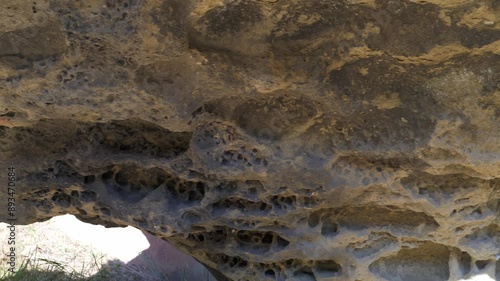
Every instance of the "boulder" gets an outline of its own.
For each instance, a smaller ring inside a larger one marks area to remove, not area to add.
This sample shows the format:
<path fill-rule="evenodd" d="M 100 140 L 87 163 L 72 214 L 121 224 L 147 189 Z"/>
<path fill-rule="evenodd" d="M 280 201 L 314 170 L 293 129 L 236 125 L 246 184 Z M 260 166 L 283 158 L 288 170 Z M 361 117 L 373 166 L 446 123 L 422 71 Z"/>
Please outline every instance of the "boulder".
<path fill-rule="evenodd" d="M 107 226 L 133 226 L 165 240 L 205 265 L 219 280 L 416 280 L 459 280 L 484 271 L 500 280 L 500 131 L 500 6 L 498 1 L 442 0 L 313 0 L 171 0 L 27 1 L 5 0 L 0 4 L 0 180 L 2 184 L 0 222 L 15 217 L 18 224 L 28 224 L 71 213 L 84 221 Z M 15 213 L 7 212 L 8 185 L 15 187 Z"/>

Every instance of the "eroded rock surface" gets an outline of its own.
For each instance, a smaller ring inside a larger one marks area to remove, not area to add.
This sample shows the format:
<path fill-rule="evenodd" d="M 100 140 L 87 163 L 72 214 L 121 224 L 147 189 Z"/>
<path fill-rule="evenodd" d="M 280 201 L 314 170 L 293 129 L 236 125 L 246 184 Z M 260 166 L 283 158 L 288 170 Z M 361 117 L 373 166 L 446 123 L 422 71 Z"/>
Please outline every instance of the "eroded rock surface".
<path fill-rule="evenodd" d="M 310 1 L 286 0 L 163 0 L 29 1 L 5 0 L 0 3 L 0 148 L 2 164 L 1 183 L 6 187 L 8 165 L 17 170 L 17 223 L 27 224 L 70 212 L 85 221 L 110 226 L 132 225 L 168 241 L 208 266 L 223 280 L 457 280 L 482 272 L 500 280 L 500 121 L 500 5 L 498 1 L 443 0 L 405 1 L 380 0 Z M 6 193 L 1 191 L 0 200 L 6 205 Z M 7 221 L 7 212 L 2 210 L 0 220 Z"/>

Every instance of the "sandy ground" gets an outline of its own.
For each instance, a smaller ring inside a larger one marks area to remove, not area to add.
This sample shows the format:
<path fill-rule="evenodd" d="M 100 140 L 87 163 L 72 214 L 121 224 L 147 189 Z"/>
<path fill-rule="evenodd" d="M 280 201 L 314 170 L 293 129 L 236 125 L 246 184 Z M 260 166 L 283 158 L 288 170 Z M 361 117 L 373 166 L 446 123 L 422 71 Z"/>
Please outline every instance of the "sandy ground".
<path fill-rule="evenodd" d="M 46 260 L 64 265 L 65 271 L 72 271 L 83 272 L 90 276 L 104 269 L 113 271 L 114 280 L 147 280 L 211 281 L 215 280 L 203 266 L 190 257 L 178 251 L 166 242 L 132 227 L 120 228 L 106 228 L 81 222 L 71 215 L 57 217 L 42 223 L 37 223 L 25 226 L 16 226 L 16 251 L 18 263 L 30 257 L 42 261 Z M 2 252 L 0 270 L 6 268 L 6 256 L 10 246 L 6 243 L 9 232 L 6 224 L 0 222 L 0 241 L 3 241 L 1 247 Z M 95 266 L 96 262 L 103 267 Z"/>

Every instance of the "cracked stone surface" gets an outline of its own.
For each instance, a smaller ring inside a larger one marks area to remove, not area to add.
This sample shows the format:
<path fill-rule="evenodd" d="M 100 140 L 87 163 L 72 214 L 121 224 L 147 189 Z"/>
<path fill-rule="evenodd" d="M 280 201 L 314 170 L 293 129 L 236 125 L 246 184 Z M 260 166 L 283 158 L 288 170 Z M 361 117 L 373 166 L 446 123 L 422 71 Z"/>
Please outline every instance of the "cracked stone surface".
<path fill-rule="evenodd" d="M 0 1 L 0 121 L 1 185 L 7 187 L 7 165 L 16 167 L 16 214 L 19 224 L 29 224 L 63 214 L 73 214 L 83 221 L 110 226 L 132 225 L 164 239 L 206 265 L 221 280 L 394 280 L 407 281 L 460 280 L 482 272 L 500 280 L 500 89 L 500 2 L 496 0 L 311 0 L 106 0 L 84 1 L 42 0 L 30 1 L 6 0 Z M 7 193 L 0 192 L 1 210 L 7 210 Z M 8 219 L 7 211 L 0 211 L 0 222 Z"/>

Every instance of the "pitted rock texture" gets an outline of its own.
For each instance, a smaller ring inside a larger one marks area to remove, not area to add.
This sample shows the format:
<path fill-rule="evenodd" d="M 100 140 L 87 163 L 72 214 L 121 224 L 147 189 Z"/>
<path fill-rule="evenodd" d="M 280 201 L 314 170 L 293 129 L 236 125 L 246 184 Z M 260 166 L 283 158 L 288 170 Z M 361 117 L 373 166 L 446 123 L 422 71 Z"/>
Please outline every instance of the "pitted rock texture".
<path fill-rule="evenodd" d="M 206 265 L 222 280 L 459 280 L 482 272 L 500 280 L 500 89 L 500 3 L 496 0 L 475 1 L 465 0 L 313 0 L 107 0 L 85 1 L 42 0 L 32 1 L 4 0 L 0 2 L 0 121 L 1 183 L 6 187 L 8 166 L 14 166 L 17 174 L 17 223 L 27 224 L 70 212 L 85 221 L 108 226 L 132 225 L 165 239 Z M 0 192 L 0 200 L 5 211 L 6 193 Z M 1 211 L 0 221 L 7 221 L 7 212 Z"/>

